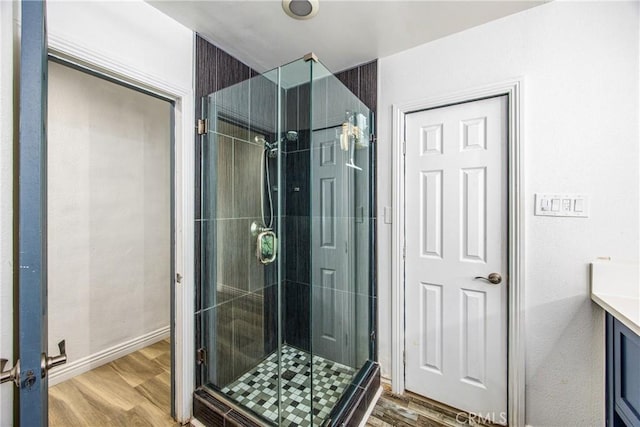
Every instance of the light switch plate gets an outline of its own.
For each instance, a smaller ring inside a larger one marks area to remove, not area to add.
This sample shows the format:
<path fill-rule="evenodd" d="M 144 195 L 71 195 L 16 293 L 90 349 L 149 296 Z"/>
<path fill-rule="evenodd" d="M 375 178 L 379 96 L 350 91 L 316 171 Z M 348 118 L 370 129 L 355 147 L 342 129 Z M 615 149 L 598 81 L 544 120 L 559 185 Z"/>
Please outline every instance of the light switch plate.
<path fill-rule="evenodd" d="M 580 217 L 585 218 L 589 216 L 589 196 L 585 194 L 551 193 L 535 193 L 535 216 L 542 216 L 571 217 Z"/>

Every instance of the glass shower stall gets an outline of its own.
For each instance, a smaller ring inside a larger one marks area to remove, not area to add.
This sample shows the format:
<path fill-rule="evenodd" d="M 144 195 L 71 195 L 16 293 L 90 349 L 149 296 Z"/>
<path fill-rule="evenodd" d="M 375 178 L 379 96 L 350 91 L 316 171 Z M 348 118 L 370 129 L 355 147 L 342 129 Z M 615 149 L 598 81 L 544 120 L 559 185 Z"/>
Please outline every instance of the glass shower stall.
<path fill-rule="evenodd" d="M 350 399 L 374 358 L 374 256 L 373 179 L 375 170 L 372 146 L 374 118 L 370 110 L 312 55 L 208 95 L 202 100 L 208 128 L 201 140 L 200 248 L 200 287 L 197 300 L 196 325 L 200 362 L 196 380 L 207 392 L 265 425 L 328 425 L 350 405 Z"/>

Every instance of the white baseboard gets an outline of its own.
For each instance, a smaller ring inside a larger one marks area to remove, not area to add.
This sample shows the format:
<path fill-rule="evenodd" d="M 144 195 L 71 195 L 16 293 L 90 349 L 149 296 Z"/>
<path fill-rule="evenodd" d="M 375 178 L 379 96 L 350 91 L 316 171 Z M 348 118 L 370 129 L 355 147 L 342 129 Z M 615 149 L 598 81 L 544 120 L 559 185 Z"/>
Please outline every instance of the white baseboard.
<path fill-rule="evenodd" d="M 170 333 L 170 327 L 166 326 L 146 334 L 93 354 L 78 360 L 70 362 L 63 366 L 52 371 L 49 375 L 49 386 L 53 386 L 67 380 L 131 353 L 169 337 Z"/>
<path fill-rule="evenodd" d="M 369 418 L 370 417 L 377 402 L 382 393 L 383 389 L 384 388 L 380 387 L 379 388 L 373 398 L 372 401 L 367 409 L 361 422 L 359 426 L 360 427 L 365 427 Z"/>

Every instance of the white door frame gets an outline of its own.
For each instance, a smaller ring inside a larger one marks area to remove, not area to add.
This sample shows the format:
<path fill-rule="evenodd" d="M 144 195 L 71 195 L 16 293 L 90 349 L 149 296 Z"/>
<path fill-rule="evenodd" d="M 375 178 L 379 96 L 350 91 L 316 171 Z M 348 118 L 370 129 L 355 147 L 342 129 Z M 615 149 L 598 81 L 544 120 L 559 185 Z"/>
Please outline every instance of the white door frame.
<path fill-rule="evenodd" d="M 405 316 L 404 287 L 405 270 L 403 261 L 405 204 L 404 161 L 403 151 L 406 115 L 412 112 L 497 96 L 504 95 L 508 97 L 508 240 L 509 247 L 508 260 L 508 282 L 509 286 L 508 299 L 508 381 L 507 389 L 508 399 L 508 425 L 513 426 L 525 426 L 525 359 L 524 320 L 524 187 L 524 163 L 521 132 L 523 79 L 519 78 L 508 81 L 427 99 L 418 100 L 392 106 L 393 121 L 392 134 L 392 203 L 394 214 L 392 229 L 392 392 L 401 394 L 405 392 L 405 386 L 403 354 L 405 348 L 404 323 Z"/>
<path fill-rule="evenodd" d="M 125 83 L 175 101 L 174 152 L 175 165 L 174 180 L 175 189 L 174 200 L 175 242 L 175 273 L 182 276 L 180 284 L 173 278 L 175 289 L 174 311 L 175 315 L 175 341 L 172 345 L 175 359 L 175 408 L 177 420 L 183 424 L 191 419 L 192 395 L 195 388 L 194 372 L 195 366 L 194 347 L 194 220 L 195 128 L 194 91 L 192 87 L 182 87 L 171 82 L 164 81 L 97 51 L 77 44 L 57 34 L 49 33 L 48 40 L 50 54 Z"/>

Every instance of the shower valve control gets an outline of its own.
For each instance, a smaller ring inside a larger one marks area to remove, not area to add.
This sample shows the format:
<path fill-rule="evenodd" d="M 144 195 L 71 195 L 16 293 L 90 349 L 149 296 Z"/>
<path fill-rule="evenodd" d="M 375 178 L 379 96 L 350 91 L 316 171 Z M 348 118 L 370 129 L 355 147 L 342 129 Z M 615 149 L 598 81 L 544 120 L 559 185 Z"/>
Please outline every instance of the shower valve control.
<path fill-rule="evenodd" d="M 263 232 L 270 231 L 273 229 L 260 225 L 257 221 L 253 221 L 250 227 L 250 231 L 252 235 L 252 236 L 256 237 L 257 236 Z"/>

